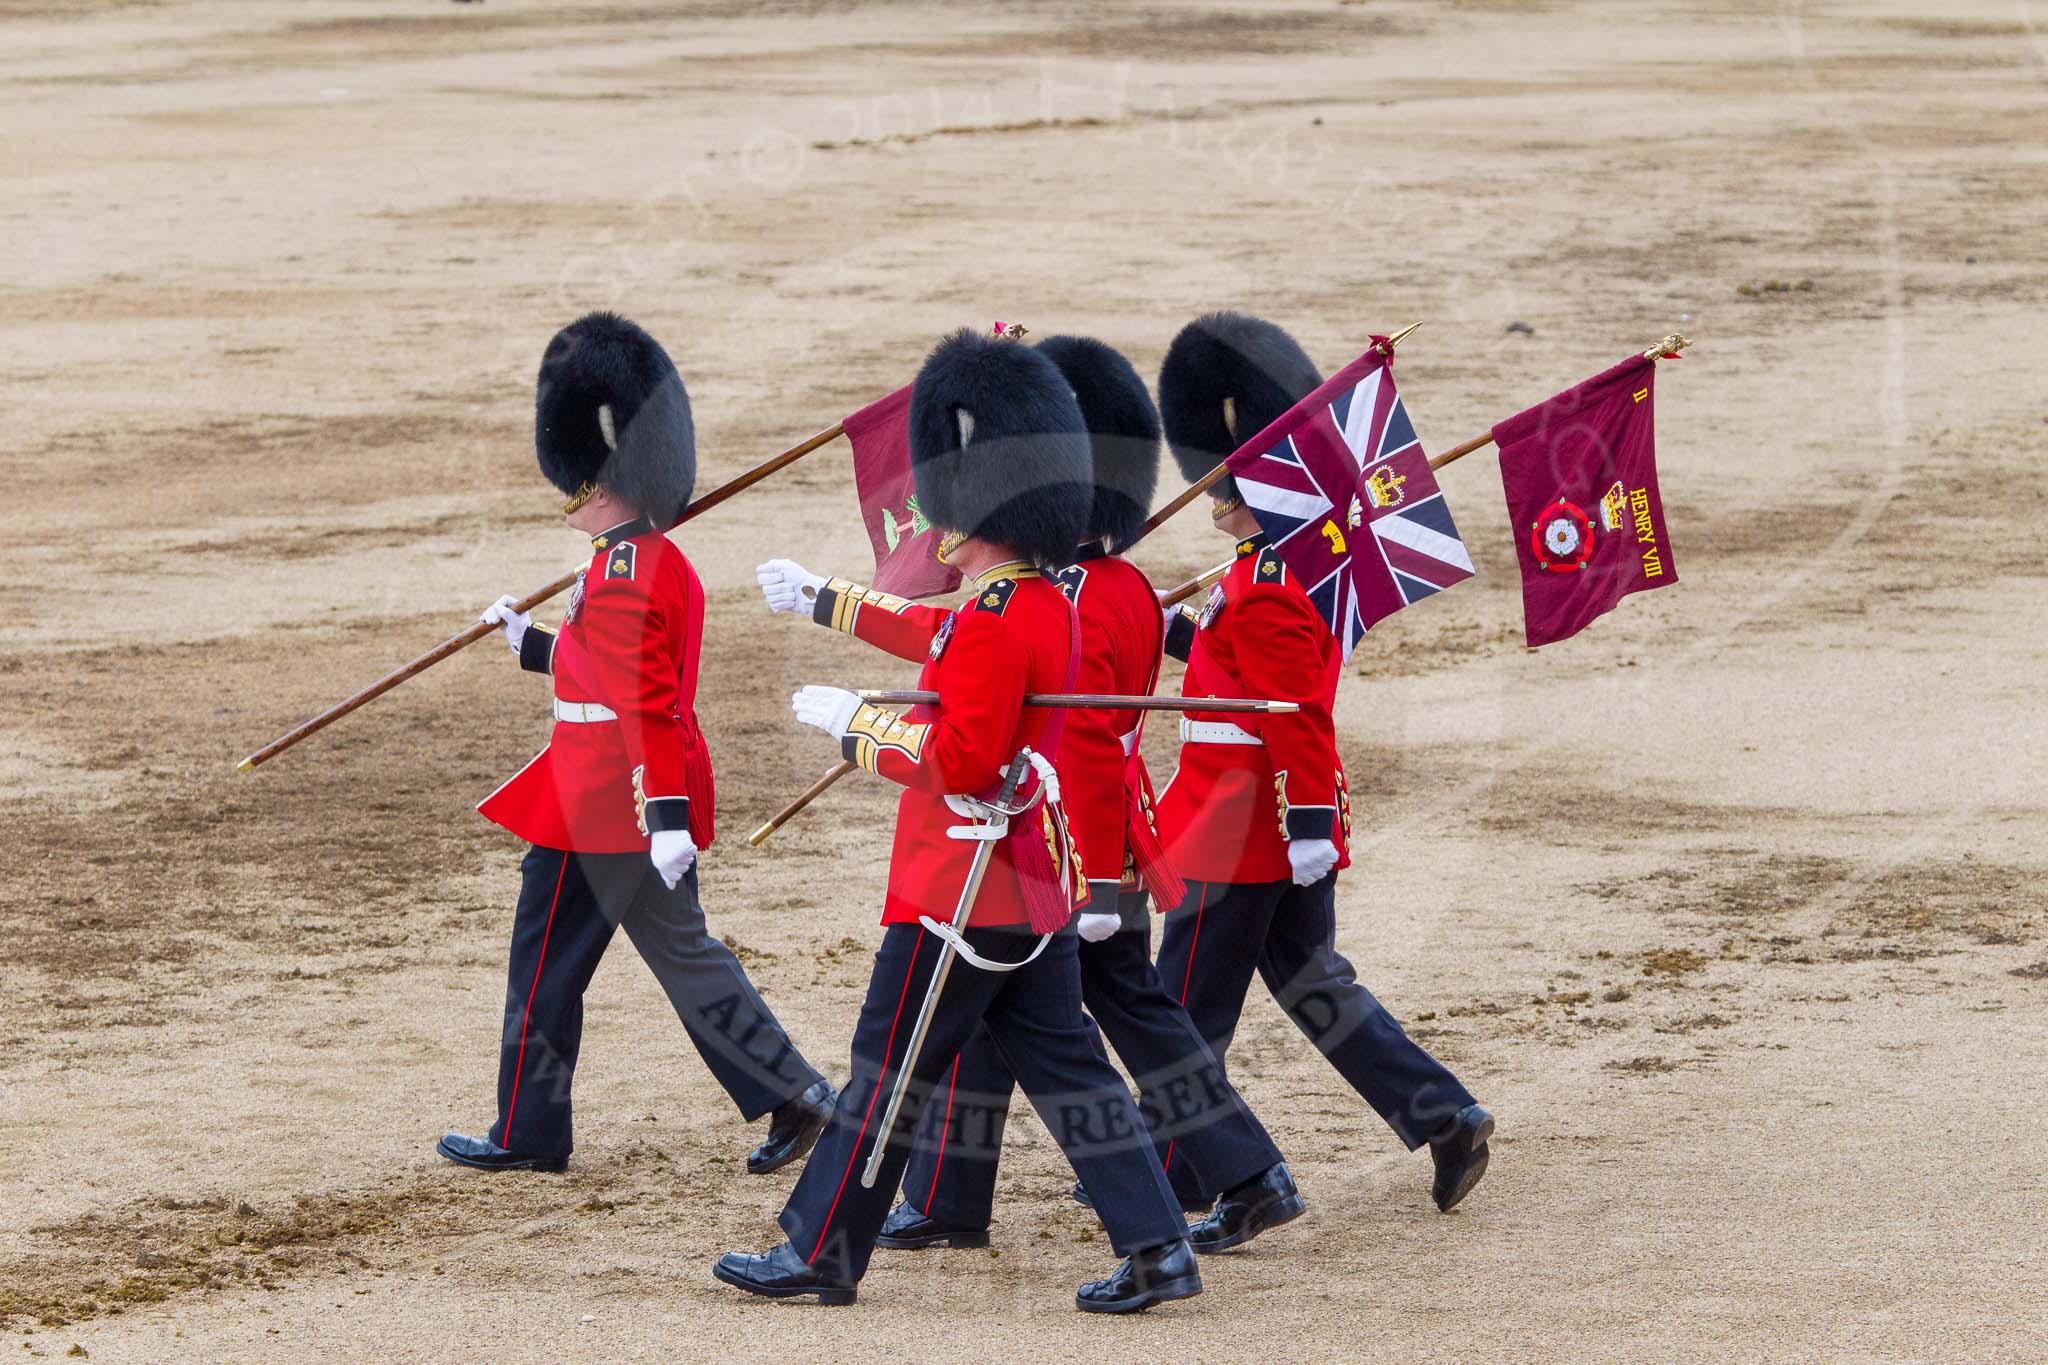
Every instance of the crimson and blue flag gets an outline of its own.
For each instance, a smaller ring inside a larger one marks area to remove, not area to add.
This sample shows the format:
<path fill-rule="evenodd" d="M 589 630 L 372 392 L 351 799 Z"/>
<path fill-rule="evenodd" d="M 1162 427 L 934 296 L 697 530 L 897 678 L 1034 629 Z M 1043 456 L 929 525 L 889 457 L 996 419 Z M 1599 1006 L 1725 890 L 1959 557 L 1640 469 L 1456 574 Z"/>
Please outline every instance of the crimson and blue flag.
<path fill-rule="evenodd" d="M 1387 354 L 1376 346 L 1338 372 L 1230 456 L 1227 464 L 1241 494 L 1287 569 L 1301 583 L 1348 655 L 1365 631 L 1397 610 L 1474 575 L 1474 568 L 1396 389 Z"/>

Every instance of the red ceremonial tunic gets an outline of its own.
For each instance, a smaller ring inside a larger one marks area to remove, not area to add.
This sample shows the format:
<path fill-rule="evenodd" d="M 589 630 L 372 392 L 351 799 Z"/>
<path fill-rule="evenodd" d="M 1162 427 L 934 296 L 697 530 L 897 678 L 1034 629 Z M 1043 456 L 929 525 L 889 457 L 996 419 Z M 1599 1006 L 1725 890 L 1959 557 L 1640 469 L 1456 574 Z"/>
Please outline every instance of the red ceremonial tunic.
<path fill-rule="evenodd" d="M 1134 710 L 1071 710 L 1057 762 L 1064 806 L 1088 879 L 1135 890 L 1142 884 L 1134 839 L 1151 837 L 1152 786 L 1141 755 L 1136 752 L 1137 732 L 1144 713 Z M 1055 578 L 1077 608 L 1083 632 L 1083 651 L 1077 692 L 1149 696 L 1156 685 L 1163 633 L 1158 596 L 1143 573 L 1132 563 L 1094 546 Z M 1155 904 L 1155 910 L 1172 909 L 1172 904 Z"/>
<path fill-rule="evenodd" d="M 483 815 L 537 846 L 588 853 L 647 852 L 650 831 L 688 830 L 701 849 L 713 843 L 715 797 L 710 757 L 694 714 L 705 596 L 694 569 L 680 549 L 642 519 L 592 538 L 593 558 L 580 575 L 559 633 L 531 625 L 522 640 L 520 662 L 530 670 L 553 673 L 557 720 L 547 748 L 477 807 Z"/>
<path fill-rule="evenodd" d="M 1183 742 L 1176 771 L 1157 800 L 1158 825 L 1169 857 L 1183 878 L 1204 882 L 1255 883 L 1290 879 L 1287 843 L 1292 838 L 1331 839 L 1339 850 L 1338 868 L 1348 866 L 1349 803 L 1344 773 L 1335 743 L 1332 709 L 1342 661 L 1338 643 L 1314 605 L 1261 536 L 1238 542 L 1238 557 L 1198 613 L 1183 610 L 1168 631 L 1167 651 L 1187 660 L 1182 697 L 1235 697 L 1297 702 L 1298 713 L 1256 716 L 1187 712 L 1190 724 L 1224 722 L 1256 737 L 1260 744 Z"/>
<path fill-rule="evenodd" d="M 971 823 L 971 816 L 947 805 L 947 794 L 979 793 L 997 783 L 1021 748 L 1038 745 L 1054 712 L 1022 705 L 1026 692 L 1058 692 L 1065 684 L 1074 646 L 1071 608 L 1057 587 L 1030 566 L 1018 562 L 991 570 L 977 581 L 975 596 L 953 610 L 921 605 L 835 577 L 819 592 L 813 618 L 905 659 L 924 662 L 917 687 L 939 693 L 937 704 L 916 706 L 906 715 L 864 703 L 858 710 L 842 742 L 846 759 L 906 787 L 900 798 L 882 924 L 915 923 L 921 914 L 950 924 L 973 859 L 975 843 L 948 837 L 948 831 Z M 969 921 L 972 926 L 1014 925 L 1028 922 L 1008 839 L 997 844 Z M 1021 819 L 1038 822 L 1043 804 Z"/>

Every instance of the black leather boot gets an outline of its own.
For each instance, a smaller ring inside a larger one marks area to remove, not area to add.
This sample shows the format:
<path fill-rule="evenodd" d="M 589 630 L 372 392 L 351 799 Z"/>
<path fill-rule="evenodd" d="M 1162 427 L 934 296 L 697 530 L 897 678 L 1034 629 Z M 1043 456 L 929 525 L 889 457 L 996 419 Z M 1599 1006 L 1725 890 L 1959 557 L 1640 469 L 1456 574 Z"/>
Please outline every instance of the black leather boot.
<path fill-rule="evenodd" d="M 772 1113 L 770 1130 L 765 1140 L 747 1158 L 748 1173 L 758 1175 L 770 1173 L 806 1155 L 815 1143 L 833 1112 L 836 1096 L 828 1081 L 820 1079 L 795 1098 L 777 1107 Z"/>
<path fill-rule="evenodd" d="M 857 1292 L 855 1284 L 828 1280 L 802 1259 L 791 1245 L 786 1242 L 769 1252 L 761 1254 L 725 1253 L 714 1266 L 713 1275 L 721 1281 L 760 1296 L 780 1299 L 816 1295 L 821 1305 L 840 1306 L 854 1304 Z"/>
<path fill-rule="evenodd" d="M 1494 1129 L 1494 1119 L 1483 1107 L 1473 1104 L 1460 1111 L 1446 1132 L 1430 1140 L 1435 1169 L 1432 1197 L 1441 1212 L 1448 1212 L 1467 1196 L 1485 1173 L 1489 1159 L 1488 1141 Z"/>
<path fill-rule="evenodd" d="M 948 1226 L 927 1215 L 905 1200 L 888 1215 L 876 1240 L 877 1247 L 889 1249 L 922 1249 L 932 1247 L 963 1249 L 986 1248 L 989 1244 L 989 1230 Z"/>
<path fill-rule="evenodd" d="M 1159 1303 L 1196 1296 L 1203 1288 L 1194 1253 L 1185 1240 L 1139 1251 L 1124 1261 L 1108 1278 L 1083 1284 L 1076 1294 L 1076 1307 L 1083 1311 L 1109 1313 L 1142 1312 Z"/>
<path fill-rule="evenodd" d="M 1284 1163 L 1277 1163 L 1257 1177 L 1223 1193 L 1211 1214 L 1189 1228 L 1189 1243 L 1199 1253 L 1208 1254 L 1242 1246 L 1265 1231 L 1291 1221 L 1305 1212 L 1305 1205 Z"/>
<path fill-rule="evenodd" d="M 546 1157 L 515 1153 L 484 1139 L 457 1133 L 448 1133 L 436 1145 L 436 1153 L 453 1162 L 479 1169 L 496 1171 L 523 1170 L 557 1173 L 567 1170 L 567 1155 Z"/>

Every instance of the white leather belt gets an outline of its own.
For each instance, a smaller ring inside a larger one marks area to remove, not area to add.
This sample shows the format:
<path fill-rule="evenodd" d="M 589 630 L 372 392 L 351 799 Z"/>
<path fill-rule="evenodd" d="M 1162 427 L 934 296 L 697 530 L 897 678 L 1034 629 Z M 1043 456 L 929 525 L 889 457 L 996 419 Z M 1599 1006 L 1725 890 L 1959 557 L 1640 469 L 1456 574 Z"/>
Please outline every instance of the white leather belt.
<path fill-rule="evenodd" d="M 566 701 L 559 698 L 554 700 L 554 713 L 557 720 L 570 723 L 592 723 L 614 721 L 618 718 L 615 712 L 602 704 Z"/>
<path fill-rule="evenodd" d="M 1120 737 L 1123 751 L 1127 757 L 1134 752 L 1140 740 L 1140 730 L 1135 728 Z"/>
<path fill-rule="evenodd" d="M 1180 739 L 1185 744 L 1209 744 L 1263 746 L 1263 740 L 1233 723 L 1194 721 L 1184 716 L 1180 720 Z"/>

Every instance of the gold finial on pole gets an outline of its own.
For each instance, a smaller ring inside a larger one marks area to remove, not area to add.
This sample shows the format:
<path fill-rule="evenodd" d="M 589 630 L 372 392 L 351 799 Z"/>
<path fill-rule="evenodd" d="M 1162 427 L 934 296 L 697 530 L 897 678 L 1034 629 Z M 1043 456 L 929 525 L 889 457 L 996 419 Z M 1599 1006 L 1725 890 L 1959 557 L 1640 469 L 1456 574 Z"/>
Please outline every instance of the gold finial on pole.
<path fill-rule="evenodd" d="M 1391 356 L 1395 347 L 1419 327 L 1422 323 L 1418 322 L 1408 326 L 1389 336 L 1384 343 L 1375 342 L 1372 348 L 1384 355 Z"/>
<path fill-rule="evenodd" d="M 1692 344 L 1690 339 L 1680 334 L 1672 333 L 1642 352 L 1643 358 L 1653 361 L 1662 358 L 1678 358 L 1681 351 Z"/>

